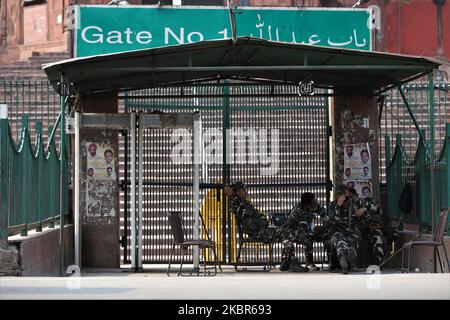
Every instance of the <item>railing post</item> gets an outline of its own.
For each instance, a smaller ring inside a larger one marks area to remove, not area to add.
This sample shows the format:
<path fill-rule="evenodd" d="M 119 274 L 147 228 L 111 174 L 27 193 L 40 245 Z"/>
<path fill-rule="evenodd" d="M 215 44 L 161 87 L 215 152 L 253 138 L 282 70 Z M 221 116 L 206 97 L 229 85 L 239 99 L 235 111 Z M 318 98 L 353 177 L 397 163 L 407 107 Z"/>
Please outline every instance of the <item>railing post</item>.
<path fill-rule="evenodd" d="M 55 186 L 53 177 L 56 172 L 50 169 L 48 173 L 48 195 L 46 198 L 46 206 L 47 210 L 46 214 L 50 219 L 48 226 L 50 228 L 54 228 L 55 226 L 55 218 L 56 212 L 53 210 L 54 206 L 54 202 L 57 200 L 54 197 L 55 191 L 54 193 Z M 51 133 L 53 130 L 53 126 L 49 124 L 48 129 L 48 138 L 47 140 L 51 138 Z M 48 159 L 49 162 L 51 158 L 52 157 L 57 160 L 56 154 L 51 154 L 49 158 Z M 45 148 L 46 152 L 51 152 L 55 150 L 56 148 L 51 149 L 49 148 Z M 55 139 L 54 137 L 51 139 Z"/>
<path fill-rule="evenodd" d="M 227 85 L 223 87 L 224 97 L 222 101 L 223 118 L 222 121 L 222 144 L 223 148 L 222 150 L 223 154 L 222 161 L 222 183 L 227 186 L 230 182 L 230 164 L 231 160 L 234 155 L 229 153 L 229 149 L 233 143 L 230 131 L 231 114 L 230 105 L 230 99 L 228 95 L 230 94 L 230 89 Z M 222 228 L 222 242 L 228 244 L 223 246 L 223 256 L 225 261 L 228 253 L 228 263 L 232 263 L 231 259 L 232 254 L 231 241 L 232 223 L 231 216 L 227 210 L 227 203 L 225 195 L 222 203 L 222 219 L 223 223 Z M 228 231 L 228 238 L 227 236 L 227 230 Z M 225 239 L 231 239 L 228 241 Z M 228 226 L 228 229 L 225 227 Z"/>
<path fill-rule="evenodd" d="M 59 195 L 60 233 L 60 276 L 63 276 L 64 270 L 64 263 L 65 261 L 64 256 L 65 252 L 64 247 L 64 208 L 65 210 L 64 201 L 65 197 L 64 192 L 65 191 L 64 184 L 65 181 L 64 176 L 64 171 L 66 167 L 65 146 L 65 106 L 66 108 L 65 97 L 62 95 L 63 91 L 62 89 L 65 81 L 64 74 L 61 74 L 61 79 L 60 108 L 60 171 L 60 191 Z"/>
<path fill-rule="evenodd" d="M 143 228 L 142 224 L 143 218 L 143 169 L 144 171 L 143 162 L 143 153 L 144 147 L 143 143 L 144 127 L 144 119 L 142 113 L 138 113 L 138 120 L 137 118 L 138 126 L 138 150 L 137 154 L 138 174 L 138 198 L 137 237 L 137 263 L 136 268 L 137 270 L 142 269 L 142 259 L 143 247 L 142 236 Z M 195 268 L 195 253 L 194 255 L 194 270 Z M 194 235 L 195 237 L 195 227 L 194 229 Z M 197 239 L 194 237 L 194 240 L 199 240 Z M 194 253 L 196 250 L 194 246 Z M 198 246 L 197 248 L 197 254 L 198 252 Z M 195 217 L 195 211 L 194 214 Z"/>
<path fill-rule="evenodd" d="M 136 242 L 136 179 L 136 113 L 132 112 L 130 115 L 130 124 L 131 136 L 130 140 L 131 154 L 131 188 L 130 186 L 131 197 L 130 202 L 131 200 L 130 224 L 131 232 L 131 268 L 136 271 L 138 265 L 137 261 Z"/>
<path fill-rule="evenodd" d="M 18 190 L 20 194 L 20 206 L 19 204 L 21 218 L 20 223 L 25 225 L 21 232 L 21 236 L 28 236 L 28 217 L 29 213 L 28 206 L 29 203 L 28 194 L 24 189 L 29 186 L 31 174 L 30 169 L 30 164 L 28 160 L 30 155 L 30 151 L 27 147 L 29 137 L 28 126 L 28 115 L 23 114 L 22 117 L 21 127 L 20 148 L 20 153 L 19 157 L 20 161 L 21 179 Z"/>
<path fill-rule="evenodd" d="M 8 201 L 9 191 L 9 145 L 8 122 L 8 106 L 5 104 L 0 104 L 0 248 L 7 248 L 8 236 L 8 227 L 9 205 Z"/>
<path fill-rule="evenodd" d="M 444 154 L 445 160 L 445 200 L 446 198 L 444 205 L 448 208 L 450 208 L 450 123 L 447 123 L 446 125 L 444 145 L 445 151 L 445 156 Z"/>
<path fill-rule="evenodd" d="M 44 181 L 42 171 L 43 154 L 42 145 L 43 147 L 42 140 L 42 122 L 38 121 L 40 122 L 36 122 L 36 134 L 38 137 L 37 141 L 37 145 L 38 151 L 37 149 L 36 158 L 32 161 L 37 161 L 37 166 L 38 170 L 33 174 L 37 175 L 37 188 L 43 185 Z M 33 203 L 33 206 L 38 219 L 39 223 L 36 229 L 37 233 L 42 231 L 42 202 L 37 195 L 35 203 Z"/>
<path fill-rule="evenodd" d="M 199 220 L 199 197 L 200 191 L 199 187 L 200 179 L 200 170 L 201 158 L 200 160 L 201 153 L 201 149 L 200 138 L 201 134 L 200 127 L 200 118 L 198 113 L 194 115 L 193 128 L 193 138 L 194 142 L 193 145 L 194 149 L 193 156 L 193 201 L 194 221 L 194 225 L 193 236 L 194 240 L 199 240 L 200 221 Z M 199 272 L 199 247 L 194 245 L 193 256 L 194 272 Z M 206 257 L 203 258 L 206 259 Z"/>
<path fill-rule="evenodd" d="M 431 203 L 431 212 L 432 216 L 431 218 L 432 228 L 433 233 L 435 229 L 436 206 L 435 204 L 435 157 L 436 159 L 435 150 L 435 114 L 434 91 L 434 83 L 433 74 L 429 73 L 428 77 L 429 93 L 430 120 L 430 140 L 428 145 L 430 153 L 430 181 Z"/>
<path fill-rule="evenodd" d="M 387 214 L 389 218 L 393 218 L 393 201 L 391 193 L 392 191 L 392 179 L 391 164 L 390 143 L 390 139 L 388 135 L 386 135 L 385 138 L 385 161 L 386 175 L 387 193 L 386 191 L 387 199 Z"/>
<path fill-rule="evenodd" d="M 74 164 L 75 169 L 74 180 L 74 246 L 75 252 L 74 259 L 75 265 L 81 268 L 81 230 L 80 226 L 81 222 L 80 217 L 80 185 L 81 159 L 80 154 L 81 156 L 80 121 L 80 112 L 76 111 L 75 114 L 75 133 Z"/>
<path fill-rule="evenodd" d="M 402 144 L 401 140 L 401 136 L 399 133 L 396 137 L 396 149 L 398 148 L 399 152 L 397 157 L 394 156 L 395 158 L 396 163 L 394 164 L 396 167 L 396 174 L 397 172 L 396 183 L 397 189 L 395 190 L 396 198 L 397 202 L 398 200 L 403 188 L 403 174 L 402 170 L 403 156 Z M 396 215 L 398 219 L 400 218 L 398 205 L 399 204 L 395 203 L 393 204 L 396 209 Z"/>
<path fill-rule="evenodd" d="M 435 126 L 435 114 L 434 91 L 434 83 L 433 74 L 431 71 L 428 75 L 429 95 L 430 117 L 430 141 L 429 145 L 430 157 L 430 182 L 431 204 L 431 214 L 432 232 L 434 233 L 436 227 L 435 223 L 436 209 L 436 200 L 435 189 L 436 189 L 435 182 L 436 184 L 435 177 Z M 433 252 L 433 260 L 434 272 L 436 272 L 436 249 Z"/>

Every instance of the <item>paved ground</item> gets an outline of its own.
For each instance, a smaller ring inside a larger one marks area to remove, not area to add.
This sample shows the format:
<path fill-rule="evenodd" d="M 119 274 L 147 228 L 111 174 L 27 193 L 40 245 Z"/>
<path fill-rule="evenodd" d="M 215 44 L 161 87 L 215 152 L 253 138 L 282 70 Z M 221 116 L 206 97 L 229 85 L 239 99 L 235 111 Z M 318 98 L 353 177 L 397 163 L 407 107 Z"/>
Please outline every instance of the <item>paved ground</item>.
<path fill-rule="evenodd" d="M 86 273 L 79 277 L 58 278 L 54 277 L 0 277 L 0 299 L 203 299 L 344 299 L 441 299 L 450 300 L 450 274 L 404 274 L 394 273 L 370 275 L 362 273 L 345 275 L 322 272 L 297 273 L 265 272 L 242 272 L 236 273 L 229 269 L 215 277 L 177 277 L 175 273 L 171 278 L 157 269 L 143 273 Z"/>

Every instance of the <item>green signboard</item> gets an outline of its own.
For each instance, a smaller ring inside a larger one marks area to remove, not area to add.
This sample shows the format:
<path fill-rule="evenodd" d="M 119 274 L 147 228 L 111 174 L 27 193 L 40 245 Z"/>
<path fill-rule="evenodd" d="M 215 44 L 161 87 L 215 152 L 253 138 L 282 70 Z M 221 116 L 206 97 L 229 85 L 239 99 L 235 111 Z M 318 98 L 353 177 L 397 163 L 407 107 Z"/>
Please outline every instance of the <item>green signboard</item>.
<path fill-rule="evenodd" d="M 225 7 L 209 7 L 169 6 L 165 7 L 143 6 L 75 6 L 75 24 L 76 30 L 75 53 L 77 57 L 189 43 L 207 40 L 231 38 L 231 32 L 229 10 Z M 254 7 L 242 7 L 235 13 L 237 36 L 251 36 L 279 42 L 308 44 L 332 47 L 371 50 L 371 11 L 367 9 L 282 8 Z"/>

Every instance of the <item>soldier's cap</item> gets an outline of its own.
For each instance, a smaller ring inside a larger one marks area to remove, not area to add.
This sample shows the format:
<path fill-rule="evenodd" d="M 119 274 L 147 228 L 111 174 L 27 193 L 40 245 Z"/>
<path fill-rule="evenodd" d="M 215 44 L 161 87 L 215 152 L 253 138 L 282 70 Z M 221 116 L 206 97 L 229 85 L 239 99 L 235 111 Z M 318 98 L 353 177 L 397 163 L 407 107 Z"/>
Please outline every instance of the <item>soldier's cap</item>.
<path fill-rule="evenodd" d="M 343 185 L 339 185 L 338 187 L 337 185 L 336 192 L 336 196 L 339 196 L 347 193 L 348 191 L 349 193 L 349 188 L 347 186 Z"/>
<path fill-rule="evenodd" d="M 243 182 L 239 181 L 233 183 L 229 186 L 235 191 L 239 189 L 245 189 L 246 187 Z"/>

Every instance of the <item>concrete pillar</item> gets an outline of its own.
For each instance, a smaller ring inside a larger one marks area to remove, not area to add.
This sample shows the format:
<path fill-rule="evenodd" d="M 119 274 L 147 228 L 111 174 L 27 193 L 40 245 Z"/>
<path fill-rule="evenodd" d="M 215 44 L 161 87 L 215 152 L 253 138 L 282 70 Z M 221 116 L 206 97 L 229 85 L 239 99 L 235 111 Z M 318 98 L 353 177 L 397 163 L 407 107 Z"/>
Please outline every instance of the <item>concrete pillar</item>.
<path fill-rule="evenodd" d="M 372 186 L 373 198 L 378 202 L 380 201 L 379 186 L 379 154 L 378 141 L 379 137 L 377 97 L 374 97 L 369 94 L 337 96 L 334 98 L 333 109 L 333 129 L 334 127 L 333 138 L 334 148 L 333 153 L 334 171 L 332 174 L 334 178 L 333 184 L 336 186 L 343 183 L 344 167 L 344 145 L 348 144 L 369 143 L 372 160 L 372 179 L 370 179 Z M 369 126 L 367 127 L 367 120 Z"/>
<path fill-rule="evenodd" d="M 80 206 L 81 228 L 81 261 L 82 267 L 95 268 L 120 268 L 120 253 L 119 240 L 120 228 L 119 193 L 118 136 L 117 130 L 103 129 L 81 129 L 80 155 L 81 159 L 80 185 Z M 117 93 L 82 96 L 82 113 L 117 113 L 118 108 Z M 107 165 L 105 161 L 104 152 L 110 148 L 113 152 L 113 178 L 105 176 Z M 88 155 L 90 164 L 101 163 L 100 165 L 94 165 L 97 171 L 92 178 L 88 176 Z M 89 155 L 88 146 L 93 143 L 97 145 L 97 155 L 93 158 Z"/>

